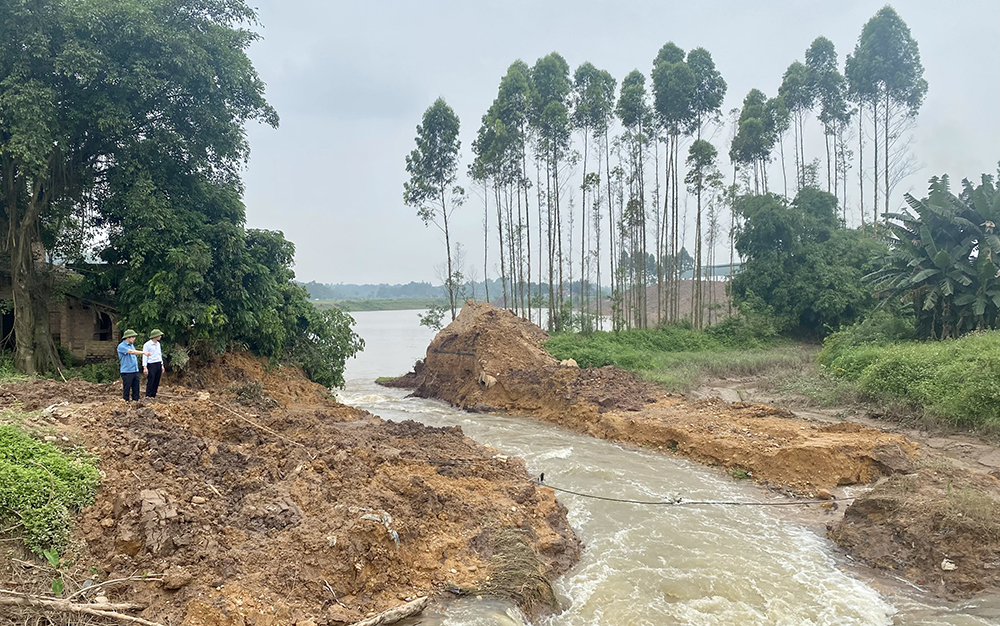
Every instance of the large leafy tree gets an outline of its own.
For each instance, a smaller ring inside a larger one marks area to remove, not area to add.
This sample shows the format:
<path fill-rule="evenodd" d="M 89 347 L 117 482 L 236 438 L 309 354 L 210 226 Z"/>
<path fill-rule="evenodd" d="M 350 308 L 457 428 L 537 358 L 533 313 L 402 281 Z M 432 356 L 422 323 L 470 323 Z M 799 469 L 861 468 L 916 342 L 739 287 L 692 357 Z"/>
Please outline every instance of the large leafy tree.
<path fill-rule="evenodd" d="M 899 154 L 901 133 L 917 114 L 927 92 L 928 84 L 924 78 L 918 44 L 912 37 L 906 24 L 891 6 L 885 5 L 865 24 L 853 53 L 847 57 L 845 71 L 849 92 L 860 105 L 870 107 L 873 122 L 875 158 L 875 201 L 873 223 L 877 221 L 879 184 L 879 157 L 881 156 L 884 199 L 884 212 L 889 212 L 889 197 L 893 184 L 893 166 L 899 164 Z M 883 148 L 880 156 L 878 146 L 881 139 Z"/>
<path fill-rule="evenodd" d="M 879 293 L 888 299 L 899 299 L 912 305 L 919 333 L 927 337 L 945 339 L 973 330 L 1000 328 L 1000 236 L 996 233 L 1000 220 L 1000 199 L 993 176 L 984 174 L 978 186 L 967 180 L 963 180 L 961 192 L 957 195 L 951 191 L 948 175 L 930 179 L 928 197 L 921 199 L 905 194 L 908 209 L 900 213 L 889 213 L 888 240 L 890 251 L 881 261 L 881 267 L 869 276 Z"/>
<path fill-rule="evenodd" d="M 456 292 L 461 277 L 456 276 L 453 269 L 449 222 L 452 212 L 464 202 L 464 190 L 456 185 L 458 158 L 461 143 L 459 137 L 460 122 L 456 114 L 443 98 L 438 98 L 424 113 L 421 124 L 417 126 L 416 147 L 406 158 L 406 171 L 411 177 L 404 185 L 403 199 L 406 204 L 417 209 L 418 215 L 426 225 L 433 224 L 441 230 L 445 237 L 447 272 L 446 283 L 452 320 L 456 317 Z"/>
<path fill-rule="evenodd" d="M 0 9 L 0 187 L 2 194 L 3 253 L 9 259 L 14 301 L 16 347 L 15 364 L 22 372 L 34 372 L 60 363 L 48 327 L 48 303 L 52 277 L 39 263 L 38 248 L 46 229 L 66 228 L 103 209 L 107 200 L 145 184 L 144 199 L 163 197 L 153 176 L 122 186 L 113 182 L 148 166 L 150 154 L 169 161 L 188 176 L 195 173 L 216 185 L 238 187 L 238 169 L 249 153 L 243 125 L 254 118 L 276 126 L 277 116 L 263 98 L 263 85 L 244 51 L 258 36 L 244 26 L 255 23 L 255 12 L 241 0 L 41 0 L 34 2 L 1 2 Z M 204 247 L 194 246 L 176 259 L 185 261 L 180 283 L 169 288 L 200 289 L 195 274 L 207 269 Z M 59 233 L 49 233 L 48 241 L 60 241 Z M 155 211 L 155 206 L 144 205 L 136 210 Z"/>
<path fill-rule="evenodd" d="M 732 293 L 737 302 L 769 307 L 780 330 L 797 336 L 820 336 L 856 320 L 874 306 L 874 300 L 862 280 L 872 259 L 884 252 L 884 247 L 863 232 L 844 228 L 837 215 L 837 200 L 832 194 L 806 186 L 789 205 L 783 197 L 771 194 L 742 197 L 735 206 L 743 221 L 736 233 L 735 246 L 745 261 L 732 281 Z"/>

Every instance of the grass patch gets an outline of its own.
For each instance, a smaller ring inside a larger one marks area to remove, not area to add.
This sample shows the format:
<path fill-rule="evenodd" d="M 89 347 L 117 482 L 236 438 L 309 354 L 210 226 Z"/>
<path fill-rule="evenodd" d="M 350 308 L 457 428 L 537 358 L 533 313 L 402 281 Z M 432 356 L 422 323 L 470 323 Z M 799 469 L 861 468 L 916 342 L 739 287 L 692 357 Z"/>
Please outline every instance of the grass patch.
<path fill-rule="evenodd" d="M 1000 433 L 1000 330 L 968 334 L 960 339 L 935 342 L 910 342 L 876 344 L 851 342 L 849 337 L 837 332 L 831 336 L 819 357 L 820 363 L 830 375 L 854 382 L 862 394 L 875 400 L 911 404 L 949 426 L 978 430 L 989 433 Z"/>
<path fill-rule="evenodd" d="M 799 345 L 756 337 L 742 333 L 726 333 L 717 326 L 703 332 L 682 327 L 669 326 L 660 328 L 613 332 L 596 332 L 588 335 L 576 334 L 559 334 L 546 341 L 545 348 L 559 360 L 572 358 L 582 367 L 598 367 L 609 365 L 635 372 L 647 379 L 661 384 L 671 391 L 687 392 L 706 378 L 737 378 L 798 369 L 812 360 L 813 353 Z"/>
<path fill-rule="evenodd" d="M 47 550 L 58 550 L 65 546 L 73 513 L 92 503 L 100 481 L 96 458 L 81 449 L 64 451 L 47 442 L 39 441 L 13 425 L 0 425 L 0 526 L 9 531 L 17 531 L 29 549 L 40 556 Z"/>
<path fill-rule="evenodd" d="M 428 309 L 434 306 L 448 306 L 448 298 L 413 298 L 411 299 L 368 299 L 346 300 L 319 300 L 313 301 L 314 306 L 320 309 L 337 308 L 348 311 L 379 311 L 402 310 L 419 310 Z"/>

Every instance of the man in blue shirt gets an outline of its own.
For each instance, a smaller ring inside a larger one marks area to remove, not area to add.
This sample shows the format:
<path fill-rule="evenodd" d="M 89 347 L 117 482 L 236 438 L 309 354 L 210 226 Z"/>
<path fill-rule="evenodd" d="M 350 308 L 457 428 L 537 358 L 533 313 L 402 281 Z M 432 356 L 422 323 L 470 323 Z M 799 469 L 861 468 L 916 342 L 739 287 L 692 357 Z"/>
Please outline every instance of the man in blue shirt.
<path fill-rule="evenodd" d="M 130 400 L 130 391 L 132 400 L 139 401 L 140 377 L 136 355 L 149 356 L 149 352 L 136 350 L 132 347 L 138 334 L 133 330 L 127 329 L 123 335 L 123 339 L 116 349 L 120 363 L 120 371 L 123 383 L 123 397 L 126 402 Z"/>

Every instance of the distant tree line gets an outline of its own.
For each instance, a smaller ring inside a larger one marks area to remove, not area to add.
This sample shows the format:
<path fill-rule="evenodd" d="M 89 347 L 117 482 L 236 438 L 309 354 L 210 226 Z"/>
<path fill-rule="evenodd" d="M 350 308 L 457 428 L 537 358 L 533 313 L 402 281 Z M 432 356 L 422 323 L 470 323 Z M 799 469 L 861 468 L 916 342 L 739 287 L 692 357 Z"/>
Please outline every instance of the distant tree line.
<path fill-rule="evenodd" d="M 549 331 L 593 328 L 607 314 L 614 330 L 686 321 L 699 328 L 707 323 L 709 268 L 720 266 L 718 252 L 727 248 L 731 268 L 761 251 L 752 242 L 751 210 L 757 217 L 799 212 L 795 220 L 819 220 L 825 225 L 818 235 L 848 226 L 849 186 L 857 185 L 857 214 L 866 233 L 884 229 L 894 186 L 913 169 L 910 132 L 927 90 L 917 44 L 895 10 L 886 5 L 865 24 L 852 54 L 841 63 L 833 43 L 821 35 L 785 72 L 776 95 L 753 88 L 726 119 L 721 108 L 728 85 L 705 48 L 686 51 L 669 41 L 654 55 L 648 74 L 635 69 L 620 80 L 587 61 L 575 70 L 555 51 L 530 65 L 517 59 L 501 78 L 495 100 L 481 118 L 467 171 L 472 190 L 481 199 L 485 270 L 499 275 L 499 289 L 491 285 L 490 297 L 529 319 L 546 319 Z M 444 234 L 446 251 L 445 286 L 454 318 L 456 294 L 465 278 L 455 267 L 456 245 L 448 222 L 469 196 L 458 183 L 460 159 L 459 118 L 441 97 L 426 112 L 417 130 L 415 149 L 407 156 L 404 201 Z M 681 258 L 692 241 L 693 285 L 690 305 L 681 310 Z M 725 147 L 734 169 L 729 176 L 720 171 L 713 137 L 728 126 Z M 835 323 L 837 304 L 824 313 L 797 313 L 810 325 Z M 826 153 L 816 157 L 807 154 L 805 136 L 820 132 Z M 780 182 L 770 174 L 773 160 L 780 160 Z M 610 311 L 605 311 L 601 292 L 610 291 Z M 565 287 L 577 280 L 584 286 L 577 292 Z M 735 288 L 737 299 L 754 289 Z M 870 214 L 864 203 L 871 193 Z M 598 320 L 585 319 L 591 310 Z"/>

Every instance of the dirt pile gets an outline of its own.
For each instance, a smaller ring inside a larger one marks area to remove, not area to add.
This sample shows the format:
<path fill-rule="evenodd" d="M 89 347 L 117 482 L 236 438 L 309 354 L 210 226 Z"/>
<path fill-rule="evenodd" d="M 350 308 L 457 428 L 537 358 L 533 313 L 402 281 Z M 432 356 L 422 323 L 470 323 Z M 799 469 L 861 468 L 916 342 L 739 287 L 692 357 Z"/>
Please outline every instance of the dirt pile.
<path fill-rule="evenodd" d="M 907 578 L 928 591 L 947 597 L 967 597 L 976 593 L 1000 589 L 1000 481 L 990 475 L 962 470 L 945 463 L 926 463 L 913 473 L 895 475 L 882 481 L 846 509 L 843 519 L 829 529 L 829 536 L 853 556 L 878 569 L 896 573 Z"/>
<path fill-rule="evenodd" d="M 542 343 L 549 337 L 544 331 L 510 312 L 488 304 L 469 301 L 463 308 L 456 320 L 439 332 L 427 349 L 425 358 L 411 373 L 387 384 L 415 388 L 414 396 L 442 399 L 462 408 L 478 411 L 510 411 L 529 414 L 558 422 L 568 413 L 596 420 L 599 413 L 612 410 L 638 410 L 661 394 L 656 387 L 627 372 L 615 368 L 581 369 L 574 364 L 561 364 L 544 350 Z"/>
<path fill-rule="evenodd" d="M 69 581 L 106 580 L 146 572 L 163 580 L 128 582 L 105 590 L 111 601 L 140 599 L 149 606 L 140 615 L 156 622 L 198 626 L 350 623 L 413 598 L 450 588 L 489 589 L 494 571 L 495 537 L 513 530 L 535 558 L 528 576 L 553 576 L 568 569 L 579 557 L 579 544 L 551 490 L 533 486 L 520 459 L 506 457 L 465 437 L 459 428 L 430 428 L 411 422 L 392 423 L 333 401 L 294 369 L 266 370 L 261 362 L 246 355 L 229 357 L 183 382 L 208 389 L 223 382 L 229 392 L 202 391 L 182 386 L 167 386 L 156 400 L 131 405 L 115 399 L 116 385 L 59 384 L 40 381 L 7 386 L 0 390 L 0 407 L 42 408 L 68 401 L 50 411 L 54 429 L 100 453 L 104 479 L 95 504 L 84 511 L 77 522 Z M 24 564 L 8 559 L 4 569 L 5 587 L 31 591 Z"/>
<path fill-rule="evenodd" d="M 511 412 L 533 416 L 602 438 L 635 445 L 676 451 L 707 464 L 738 468 L 765 480 L 808 493 L 820 488 L 867 482 L 910 468 L 917 448 L 900 436 L 854 424 L 825 425 L 794 419 L 789 412 L 765 405 L 742 403 L 730 405 L 717 399 L 689 402 L 682 396 L 668 393 L 630 373 L 612 367 L 581 369 L 572 364 L 561 365 L 541 347 L 547 336 L 540 328 L 510 313 L 487 304 L 469 302 L 454 322 L 441 331 L 428 347 L 425 360 L 411 373 L 391 383 L 415 387 L 414 395 L 442 399 L 470 410 Z"/>

